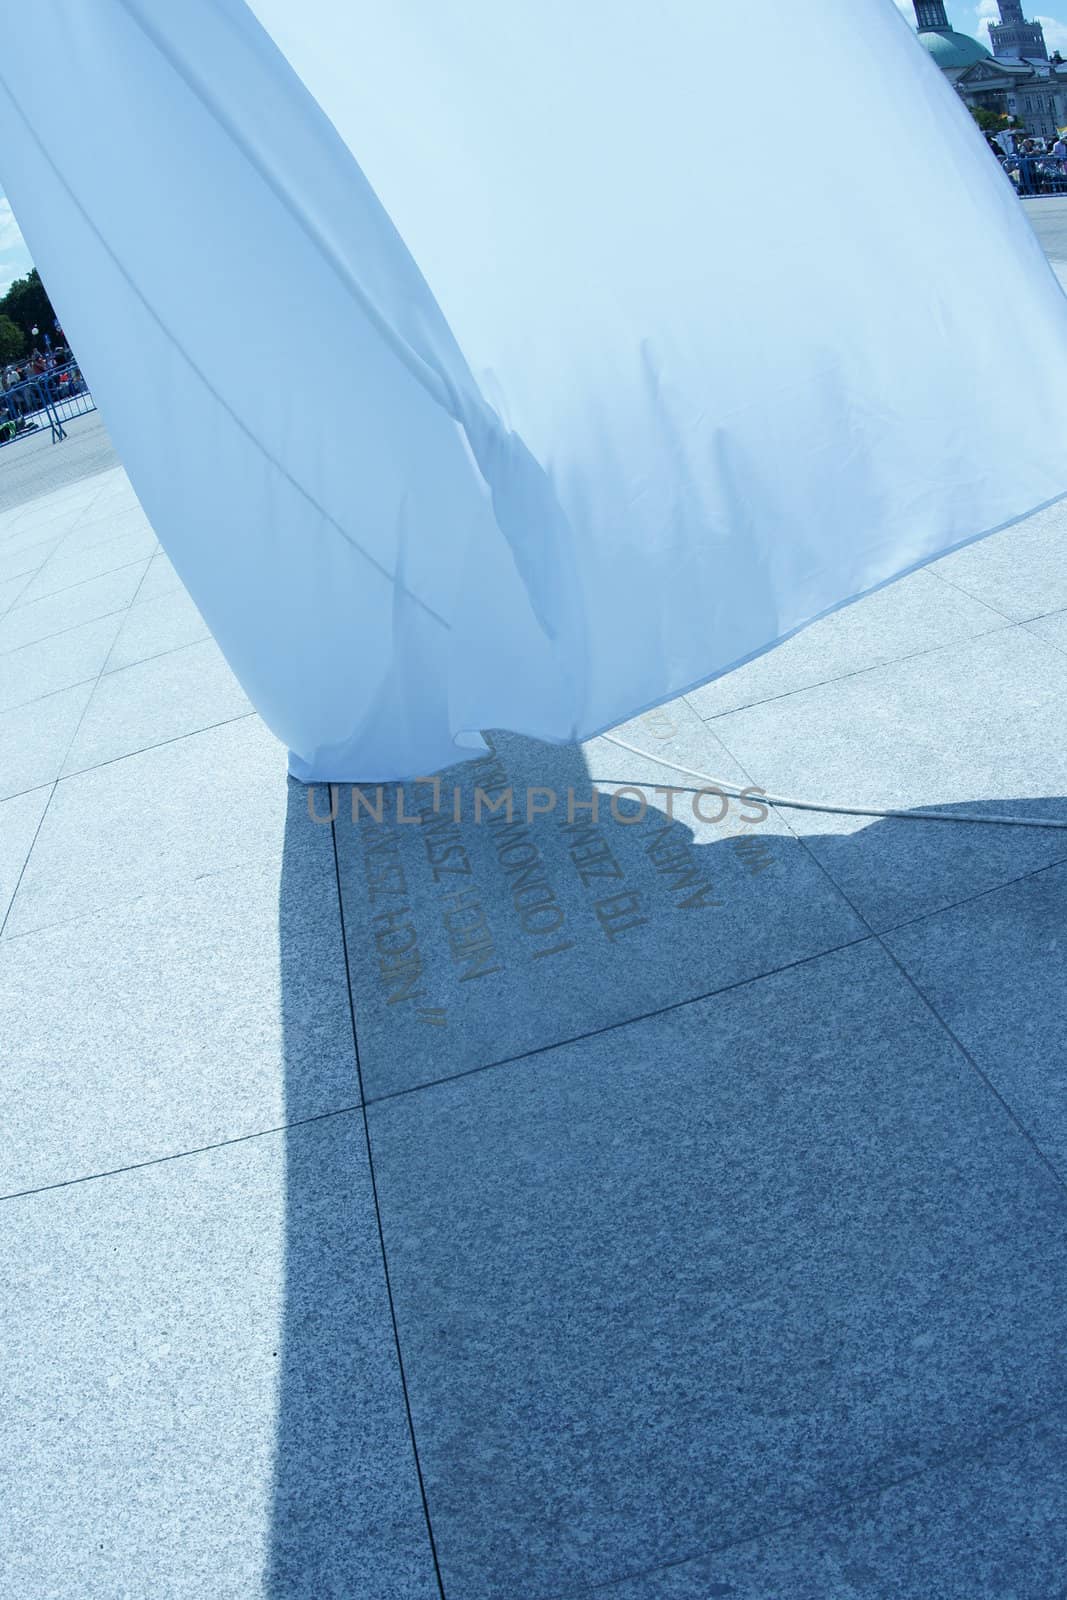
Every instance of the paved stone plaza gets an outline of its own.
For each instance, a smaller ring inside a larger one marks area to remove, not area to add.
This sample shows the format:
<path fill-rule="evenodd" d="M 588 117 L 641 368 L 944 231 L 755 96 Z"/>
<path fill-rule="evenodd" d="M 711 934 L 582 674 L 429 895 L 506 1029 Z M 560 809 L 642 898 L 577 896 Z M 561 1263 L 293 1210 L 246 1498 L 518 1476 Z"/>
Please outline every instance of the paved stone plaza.
<path fill-rule="evenodd" d="M 333 824 L 315 821 L 148 525 L 96 418 L 63 445 L 20 444 L 0 452 L 0 687 L 0 1009 L 4 1113 L 0 1127 L 2 1600 L 434 1600 L 889 1600 L 1060 1600 L 1067 1592 L 1067 1020 L 1067 831 L 857 818 L 782 809 L 745 828 L 739 806 L 695 816 L 684 766 L 773 791 L 859 805 L 1067 819 L 1067 502 L 935 564 L 809 630 L 757 662 L 622 731 L 647 759 L 598 741 L 567 751 L 500 734 L 485 761 L 423 786 L 382 799 L 380 824 L 342 788 Z M 474 814 L 474 787 L 516 794 L 516 817 Z M 607 796 L 633 783 L 662 787 L 649 808 Z M 527 788 L 558 796 L 554 809 L 525 823 Z M 588 801 L 595 779 L 604 793 L 599 827 L 565 800 Z"/>
<path fill-rule="evenodd" d="M 1064 269 L 1067 265 L 1067 196 L 1047 196 L 1023 201 L 1024 208 L 1029 219 L 1055 269 Z"/>

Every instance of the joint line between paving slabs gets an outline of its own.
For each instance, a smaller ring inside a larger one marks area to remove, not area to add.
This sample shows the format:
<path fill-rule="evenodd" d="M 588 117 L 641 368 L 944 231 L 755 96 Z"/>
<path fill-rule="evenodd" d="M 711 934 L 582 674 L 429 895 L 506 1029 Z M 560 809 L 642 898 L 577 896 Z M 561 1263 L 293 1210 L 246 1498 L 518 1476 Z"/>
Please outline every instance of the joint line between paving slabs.
<path fill-rule="evenodd" d="M 569 1046 L 581 1044 L 610 1033 L 629 1028 L 708 1001 L 815 962 L 827 956 L 870 942 L 875 935 L 866 932 L 842 943 L 755 974 L 737 979 L 725 985 L 575 1034 L 566 1035 L 546 1044 L 532 1046 L 513 1055 L 385 1092 L 369 1098 L 367 1104 L 378 1105 L 521 1063 Z"/>
<path fill-rule="evenodd" d="M 876 930 L 809 844 L 808 838 L 794 829 L 788 817 L 782 817 L 786 826 L 824 876 L 870 933 L 930 1014 L 958 1049 L 987 1090 L 993 1097 L 1061 1190 L 1067 1191 L 1067 1179 L 1041 1145 L 928 996 L 897 957 L 880 932 Z M 750 783 L 754 781 L 750 772 L 727 745 L 721 741 Z M 1035 876 L 1059 863 L 1050 863 L 1025 876 Z M 993 892 L 1001 885 L 972 898 Z"/>
<path fill-rule="evenodd" d="M 898 958 L 881 933 L 871 927 L 871 934 L 926 1009 L 959 1050 L 986 1089 L 994 1098 L 1061 1190 L 1067 1191 L 1067 1180 L 1024 1123 L 929 997 Z M 794 834 L 800 843 L 864 925 L 870 928 L 870 923 L 810 847 L 804 835 Z M 1039 869 L 1032 875 L 1036 876 L 1048 867 Z"/>
<path fill-rule="evenodd" d="M 62 769 L 73 747 L 95 692 L 95 683 L 71 737 L 59 766 L 56 777 L 51 784 L 50 791 L 29 848 L 24 859 L 14 888 L 3 916 L 0 920 L 0 937 L 2 937 L 11 913 L 20 890 L 24 875 L 53 800 L 62 773 Z M 134 597 L 139 593 L 145 575 L 143 574 Z M 121 628 L 121 621 L 116 626 L 116 639 Z M 27 578 L 27 583 L 31 583 L 36 575 L 36 573 Z M 114 647 L 114 639 L 109 651 L 109 656 Z M 98 684 L 100 675 L 98 673 L 96 681 Z M 47 556 L 42 566 L 47 563 Z M 95 504 L 96 496 L 91 504 Z M 41 698 L 48 698 L 48 696 L 42 696 Z M 36 702 L 28 702 L 32 704 Z"/>
<path fill-rule="evenodd" d="M 50 807 L 58 784 L 58 778 L 51 783 L 49 793 L 29 847 L 27 851 L 2 919 L 0 919 L 0 939 L 2 937 L 21 887 L 24 875 Z M 33 793 L 32 789 L 23 793 Z M 19 796 L 13 796 L 9 798 L 19 798 Z"/>
<path fill-rule="evenodd" d="M 343 898 L 335 820 L 331 826 L 338 908 L 353 1045 L 359 1089 L 368 1164 L 378 1237 L 398 1369 L 400 1378 L 407 1423 L 424 1517 L 438 1590 L 442 1600 L 446 1599 L 415 1432 L 387 1256 L 370 1133 L 368 1113 L 360 1056 L 344 912 Z"/>
<path fill-rule="evenodd" d="M 778 1523 L 770 1522 L 763 1527 L 716 1545 L 708 1545 L 654 1566 L 616 1575 L 566 1595 L 558 1593 L 542 1596 L 538 1600 L 584 1600 L 645 1578 L 683 1568 L 695 1562 L 730 1553 L 808 1527 L 818 1526 L 921 1479 L 929 1474 L 976 1461 L 985 1450 L 1060 1413 L 1062 1406 L 1052 1405 L 983 1434 L 958 1450 L 937 1453 L 922 1465 L 874 1484 L 862 1490 Z"/>

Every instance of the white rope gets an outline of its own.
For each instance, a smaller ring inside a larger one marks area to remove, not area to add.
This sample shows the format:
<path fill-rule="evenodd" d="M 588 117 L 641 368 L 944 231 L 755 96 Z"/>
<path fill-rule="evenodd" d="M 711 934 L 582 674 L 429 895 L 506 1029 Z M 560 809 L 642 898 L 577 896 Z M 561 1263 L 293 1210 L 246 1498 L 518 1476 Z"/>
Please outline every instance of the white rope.
<path fill-rule="evenodd" d="M 669 769 L 697 779 L 730 797 L 744 798 L 752 804 L 757 800 L 781 807 L 863 817 L 1028 827 L 1067 830 L 1067 820 L 1042 819 L 1003 815 L 978 815 L 973 813 L 924 811 L 882 810 L 779 796 L 749 787 L 747 793 L 726 781 L 687 767 L 674 760 L 637 747 L 611 734 L 601 734 L 601 739 L 622 749 Z M 669 787 L 625 779 L 625 785 L 637 788 Z M 595 783 L 618 784 L 619 780 L 593 779 Z"/>

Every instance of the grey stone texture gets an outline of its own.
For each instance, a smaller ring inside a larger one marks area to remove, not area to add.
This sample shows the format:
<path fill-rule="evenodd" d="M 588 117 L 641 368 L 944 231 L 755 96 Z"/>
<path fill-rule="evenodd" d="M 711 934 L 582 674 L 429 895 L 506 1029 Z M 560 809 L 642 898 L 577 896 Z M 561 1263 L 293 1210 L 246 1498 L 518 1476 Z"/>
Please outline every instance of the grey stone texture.
<path fill-rule="evenodd" d="M 427 784 L 383 794 L 383 820 L 352 823 L 349 787 L 334 822 L 285 776 L 285 752 L 252 712 L 129 487 L 97 416 L 56 447 L 23 441 L 0 455 L 0 1598 L 18 1600 L 667 1600 L 1064 1600 L 1067 1130 L 1063 1084 L 1067 830 L 861 818 L 691 794 L 718 784 L 882 808 L 1067 820 L 1066 512 L 1055 506 L 817 624 L 738 672 L 644 716 L 579 750 L 491 732 L 492 756 Z M 514 819 L 473 808 L 476 786 L 493 802 L 511 787 Z"/>

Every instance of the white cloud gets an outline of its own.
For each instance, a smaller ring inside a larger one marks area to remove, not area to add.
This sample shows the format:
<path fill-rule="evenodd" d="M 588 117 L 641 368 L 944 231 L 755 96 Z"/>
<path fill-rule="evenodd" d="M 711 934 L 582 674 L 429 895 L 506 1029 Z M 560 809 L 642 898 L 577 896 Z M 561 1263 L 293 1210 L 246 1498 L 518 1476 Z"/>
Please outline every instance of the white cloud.
<path fill-rule="evenodd" d="M 21 232 L 15 219 L 9 201 L 4 197 L 0 197 L 0 253 L 15 248 L 23 244 Z"/>
<path fill-rule="evenodd" d="M 989 44 L 988 23 L 999 21 L 999 10 L 997 0 L 977 0 L 961 14 L 959 7 L 952 4 L 951 0 L 947 7 L 950 23 Z M 1034 14 L 1033 19 L 1042 23 L 1050 53 L 1057 50 L 1067 56 L 1067 23 L 1045 14 Z M 912 0 L 894 0 L 897 7 L 910 21 L 914 22 L 915 14 Z M 1032 16 L 1028 8 L 1024 6 L 1026 17 Z"/>
<path fill-rule="evenodd" d="M 24 276 L 33 265 L 32 260 L 8 200 L 0 192 L 0 298 L 5 293 L 15 279 Z"/>
<path fill-rule="evenodd" d="M 995 0 L 980 0 L 975 9 L 977 24 L 975 31 L 977 37 L 988 46 L 989 42 L 988 25 L 990 21 L 996 22 L 1000 21 L 998 5 Z"/>
<path fill-rule="evenodd" d="M 1067 56 L 1067 25 L 1049 16 L 1039 15 L 1034 19 L 1041 22 L 1043 26 L 1046 42 L 1051 52 L 1058 50 L 1063 54 Z"/>
<path fill-rule="evenodd" d="M 1028 7 L 1023 7 L 1027 17 L 1039 22 L 1043 25 L 1046 42 L 1051 53 L 1058 50 L 1067 56 L 1067 25 L 1053 17 L 1042 14 L 1032 14 Z M 989 44 L 988 25 L 990 21 L 995 22 L 999 21 L 999 8 L 996 0 L 977 0 L 974 9 L 976 24 L 974 32 L 984 43 Z"/>

